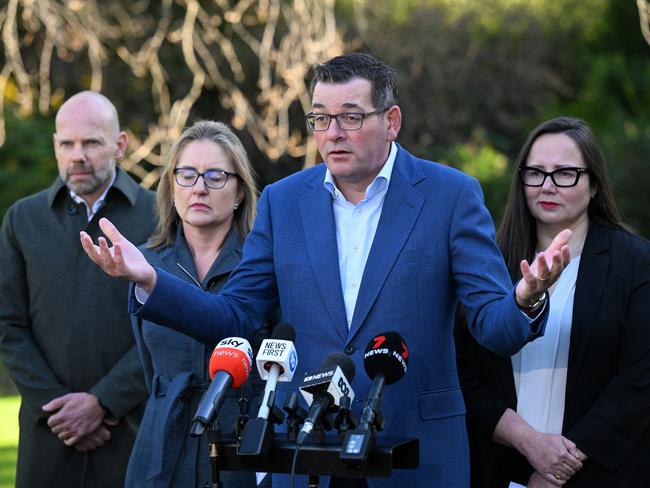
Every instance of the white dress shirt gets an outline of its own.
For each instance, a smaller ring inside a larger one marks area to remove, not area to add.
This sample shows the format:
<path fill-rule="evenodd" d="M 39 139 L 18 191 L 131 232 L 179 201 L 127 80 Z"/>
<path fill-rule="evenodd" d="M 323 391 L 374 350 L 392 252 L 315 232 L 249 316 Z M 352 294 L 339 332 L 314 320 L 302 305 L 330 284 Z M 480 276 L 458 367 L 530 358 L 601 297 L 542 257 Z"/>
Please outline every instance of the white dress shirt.
<path fill-rule="evenodd" d="M 377 228 L 382 210 L 397 152 L 397 146 L 391 142 L 391 148 L 386 162 L 379 173 L 366 190 L 364 199 L 356 205 L 346 200 L 336 185 L 332 173 L 327 169 L 324 181 L 325 188 L 332 194 L 340 274 L 348 328 L 350 328 L 364 270 Z"/>
<path fill-rule="evenodd" d="M 517 411 L 535 430 L 545 433 L 561 434 L 565 407 L 566 382 L 575 289 L 580 256 L 572 259 L 559 278 L 549 303 L 549 315 L 544 335 L 529 343 L 511 358 L 517 397 Z"/>

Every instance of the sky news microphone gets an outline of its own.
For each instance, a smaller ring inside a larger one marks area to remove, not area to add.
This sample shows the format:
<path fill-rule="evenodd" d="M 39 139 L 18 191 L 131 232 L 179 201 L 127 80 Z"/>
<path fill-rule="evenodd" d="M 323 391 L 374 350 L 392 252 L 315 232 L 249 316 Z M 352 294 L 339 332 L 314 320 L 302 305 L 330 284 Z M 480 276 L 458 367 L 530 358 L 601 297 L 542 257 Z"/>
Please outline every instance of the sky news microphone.
<path fill-rule="evenodd" d="M 362 412 L 359 424 L 356 429 L 347 432 L 343 442 L 340 457 L 344 465 L 357 466 L 365 464 L 370 450 L 375 430 L 379 431 L 383 430 L 384 420 L 380 413 L 380 407 L 384 386 L 394 383 L 402 378 L 407 370 L 409 353 L 407 345 L 401 335 L 396 332 L 387 332 L 376 335 L 368 344 L 364 353 L 364 368 L 372 381 Z"/>
<path fill-rule="evenodd" d="M 301 445 L 323 415 L 335 407 L 339 407 L 343 398 L 347 396 L 351 403 L 354 398 L 354 393 L 350 385 L 355 373 L 354 363 L 345 355 L 341 353 L 330 353 L 322 362 L 319 369 L 305 374 L 300 389 L 301 393 L 310 407 L 308 415 L 302 427 L 297 436 L 296 444 Z"/>
<path fill-rule="evenodd" d="M 220 341 L 212 353 L 209 364 L 209 371 L 212 381 L 207 391 L 204 393 L 192 422 L 191 436 L 199 436 L 212 424 L 227 395 L 228 389 L 240 387 L 246 380 L 251 372 L 252 362 L 252 348 L 247 340 L 239 337 L 229 337 Z"/>
<path fill-rule="evenodd" d="M 262 380 L 266 380 L 264 395 L 258 413 L 258 418 L 268 419 L 275 400 L 277 382 L 290 382 L 293 378 L 298 362 L 297 352 L 294 344 L 296 333 L 294 327 L 285 323 L 280 323 L 273 328 L 271 338 L 263 340 L 256 358 L 257 369 Z"/>

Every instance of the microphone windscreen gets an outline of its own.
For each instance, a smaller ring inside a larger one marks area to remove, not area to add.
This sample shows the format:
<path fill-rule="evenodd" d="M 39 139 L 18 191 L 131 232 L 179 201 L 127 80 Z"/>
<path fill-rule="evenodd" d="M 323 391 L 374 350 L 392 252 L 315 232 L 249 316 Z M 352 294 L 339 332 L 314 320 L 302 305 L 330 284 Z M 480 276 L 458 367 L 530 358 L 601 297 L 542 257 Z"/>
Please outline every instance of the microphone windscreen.
<path fill-rule="evenodd" d="M 379 334 L 372 339 L 368 344 L 364 353 L 364 368 L 369 377 L 373 378 L 379 373 L 384 374 L 386 385 L 391 384 L 401 379 L 407 371 L 409 353 L 408 348 L 403 338 L 396 332 L 392 331 Z"/>
<path fill-rule="evenodd" d="M 286 323 L 281 323 L 276 325 L 273 329 L 271 334 L 271 338 L 277 340 L 283 340 L 291 342 L 295 342 L 296 332 L 294 327 Z"/>
<path fill-rule="evenodd" d="M 251 367 L 253 358 L 252 353 L 252 348 L 247 340 L 239 337 L 230 337 L 222 340 L 215 348 L 211 356 L 209 364 L 209 371 L 211 379 L 219 371 L 223 371 L 229 374 L 232 378 L 232 388 L 238 388 L 246 381 L 251 371 Z"/>
<path fill-rule="evenodd" d="M 319 368 L 324 368 L 332 366 L 339 366 L 341 370 L 346 377 L 348 382 L 352 382 L 354 377 L 356 368 L 354 364 L 350 358 L 345 354 L 336 352 L 332 352 L 327 355 L 323 360 Z"/>

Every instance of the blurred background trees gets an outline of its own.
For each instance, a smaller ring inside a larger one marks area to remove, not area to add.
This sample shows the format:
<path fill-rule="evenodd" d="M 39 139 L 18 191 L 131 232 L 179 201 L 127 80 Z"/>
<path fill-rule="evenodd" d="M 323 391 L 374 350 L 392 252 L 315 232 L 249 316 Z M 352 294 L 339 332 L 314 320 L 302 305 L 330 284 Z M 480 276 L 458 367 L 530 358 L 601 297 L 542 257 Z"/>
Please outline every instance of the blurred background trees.
<path fill-rule="evenodd" d="M 229 122 L 243 139 L 258 172 L 262 186 L 319 160 L 302 120 L 309 106 L 308 87 L 310 65 L 348 50 L 368 51 L 399 69 L 401 100 L 405 121 L 399 141 L 417 155 L 455 166 L 481 179 L 489 208 L 499 223 L 515 156 L 527 133 L 541 121 L 562 114 L 583 117 L 594 127 L 608 161 L 618 201 L 631 225 L 650 237 L 650 173 L 645 169 L 650 150 L 650 12 L 648 0 L 288 0 L 6 0 L 0 4 L 1 43 L 0 60 L 0 217 L 13 200 L 47 186 L 57 172 L 51 146 L 53 115 L 64 99 L 82 89 L 101 90 L 115 102 L 130 137 L 130 150 L 122 165 L 146 185 L 154 188 L 166 149 L 183 128 L 198 119 L 211 118 Z"/>

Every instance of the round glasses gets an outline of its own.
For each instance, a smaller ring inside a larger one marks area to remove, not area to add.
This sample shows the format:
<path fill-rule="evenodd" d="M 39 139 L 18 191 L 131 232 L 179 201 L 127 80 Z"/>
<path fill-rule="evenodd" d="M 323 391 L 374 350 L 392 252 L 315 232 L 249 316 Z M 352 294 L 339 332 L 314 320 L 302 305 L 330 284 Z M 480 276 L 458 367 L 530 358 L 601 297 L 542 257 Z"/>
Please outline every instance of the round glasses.
<path fill-rule="evenodd" d="M 212 169 L 201 173 L 193 168 L 175 168 L 173 172 L 175 181 L 179 186 L 186 187 L 191 187 L 195 185 L 199 177 L 203 178 L 206 187 L 213 189 L 220 189 L 224 187 L 229 177 L 239 177 L 236 173 L 229 172 L 222 170 Z"/>
<path fill-rule="evenodd" d="M 306 123 L 309 130 L 314 131 L 325 131 L 329 129 L 332 119 L 335 119 L 340 129 L 347 131 L 353 131 L 361 129 L 363 124 L 364 119 L 373 115 L 378 115 L 386 112 L 388 108 L 365 113 L 349 112 L 336 114 L 310 113 L 305 116 Z"/>
<path fill-rule="evenodd" d="M 551 172 L 546 172 L 540 169 L 533 167 L 520 167 L 518 170 L 521 181 L 524 186 L 535 187 L 540 187 L 544 185 L 547 177 L 550 177 L 554 185 L 558 187 L 571 187 L 577 185 L 580 178 L 581 174 L 589 172 L 588 168 L 571 167 L 561 168 L 555 170 Z"/>

